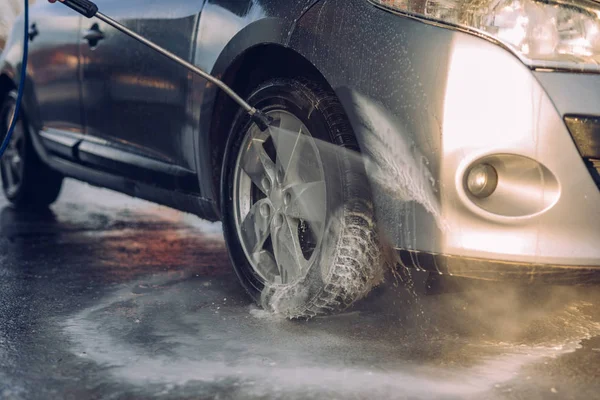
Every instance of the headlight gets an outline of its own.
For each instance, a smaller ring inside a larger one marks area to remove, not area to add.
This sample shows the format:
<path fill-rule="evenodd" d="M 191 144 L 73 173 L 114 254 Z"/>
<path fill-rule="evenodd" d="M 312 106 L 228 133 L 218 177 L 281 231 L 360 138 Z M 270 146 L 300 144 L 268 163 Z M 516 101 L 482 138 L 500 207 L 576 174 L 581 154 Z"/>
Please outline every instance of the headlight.
<path fill-rule="evenodd" d="M 388 9 L 470 31 L 498 41 L 508 47 L 529 66 L 539 68 L 561 68 L 600 71 L 600 4 L 586 0 L 413 0 L 368 0 L 373 3 Z"/>

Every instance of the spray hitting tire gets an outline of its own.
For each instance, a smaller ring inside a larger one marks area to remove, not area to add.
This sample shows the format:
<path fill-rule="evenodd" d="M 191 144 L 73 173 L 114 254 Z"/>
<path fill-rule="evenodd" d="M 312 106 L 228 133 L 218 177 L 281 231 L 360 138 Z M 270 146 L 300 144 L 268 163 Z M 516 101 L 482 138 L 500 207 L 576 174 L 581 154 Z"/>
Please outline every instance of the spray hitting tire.
<path fill-rule="evenodd" d="M 0 159 L 0 171 L 2 178 L 2 185 L 5 196 L 15 206 L 21 208 L 42 208 L 46 207 L 55 201 L 59 195 L 63 179 L 61 174 L 51 169 L 41 161 L 32 145 L 25 112 L 21 108 L 18 121 L 8 146 L 5 152 Z M 2 137 L 6 135 L 12 116 L 15 111 L 17 95 L 15 90 L 6 95 L 4 99 L 0 100 L 0 126 Z"/>
<path fill-rule="evenodd" d="M 223 168 L 221 202 L 225 236 L 236 273 L 251 296 L 265 308 L 291 318 L 307 317 L 343 310 L 369 293 L 384 277 L 369 185 L 363 168 L 349 159 L 360 150 L 350 125 L 336 96 L 330 91 L 313 82 L 287 79 L 279 79 L 264 83 L 249 97 L 252 105 L 262 110 L 276 121 L 271 128 L 263 132 L 254 125 L 246 114 L 240 112 L 233 123 Z"/>

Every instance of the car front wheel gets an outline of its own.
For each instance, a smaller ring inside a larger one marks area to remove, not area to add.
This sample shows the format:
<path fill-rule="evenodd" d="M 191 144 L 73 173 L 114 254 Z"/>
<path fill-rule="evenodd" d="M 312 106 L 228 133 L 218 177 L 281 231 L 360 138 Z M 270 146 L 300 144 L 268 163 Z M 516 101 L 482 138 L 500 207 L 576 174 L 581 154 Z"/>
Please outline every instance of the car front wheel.
<path fill-rule="evenodd" d="M 380 252 L 369 186 L 359 154 L 356 139 L 342 107 L 334 93 L 315 82 L 279 79 L 265 83 L 254 91 L 249 100 L 255 107 L 262 110 L 274 120 L 272 127 L 263 132 L 243 113 L 239 113 L 233 124 L 223 168 L 221 205 L 225 236 L 236 273 L 246 289 L 263 307 L 291 318 L 308 317 L 344 309 L 366 295 L 383 277 Z"/>

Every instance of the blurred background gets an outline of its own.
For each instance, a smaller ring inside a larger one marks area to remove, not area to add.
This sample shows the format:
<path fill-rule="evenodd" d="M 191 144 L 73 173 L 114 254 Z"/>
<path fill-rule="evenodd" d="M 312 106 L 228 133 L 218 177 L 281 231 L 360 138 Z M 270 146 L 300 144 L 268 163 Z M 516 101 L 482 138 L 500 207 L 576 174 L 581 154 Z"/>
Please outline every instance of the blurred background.
<path fill-rule="evenodd" d="M 7 38 L 10 32 L 11 27 L 14 21 L 17 17 L 23 10 L 23 0 L 0 0 L 0 51 L 4 49 Z M 29 0 L 29 4 L 34 4 L 36 0 Z"/>

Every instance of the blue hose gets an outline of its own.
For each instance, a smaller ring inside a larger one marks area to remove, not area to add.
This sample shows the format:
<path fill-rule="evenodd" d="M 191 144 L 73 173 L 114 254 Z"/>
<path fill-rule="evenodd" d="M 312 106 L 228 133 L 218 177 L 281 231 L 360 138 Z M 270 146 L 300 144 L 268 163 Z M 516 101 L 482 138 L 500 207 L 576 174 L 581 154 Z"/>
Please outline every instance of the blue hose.
<path fill-rule="evenodd" d="M 24 27 L 23 50 L 23 57 L 21 67 L 21 72 L 15 111 L 9 128 L 6 136 L 4 139 L 0 148 L 0 156 L 1 158 L 10 142 L 12 135 L 17 123 L 25 85 L 28 57 L 28 53 L 29 33 L 28 29 L 29 25 L 29 7 L 28 0 L 24 0 Z"/>

